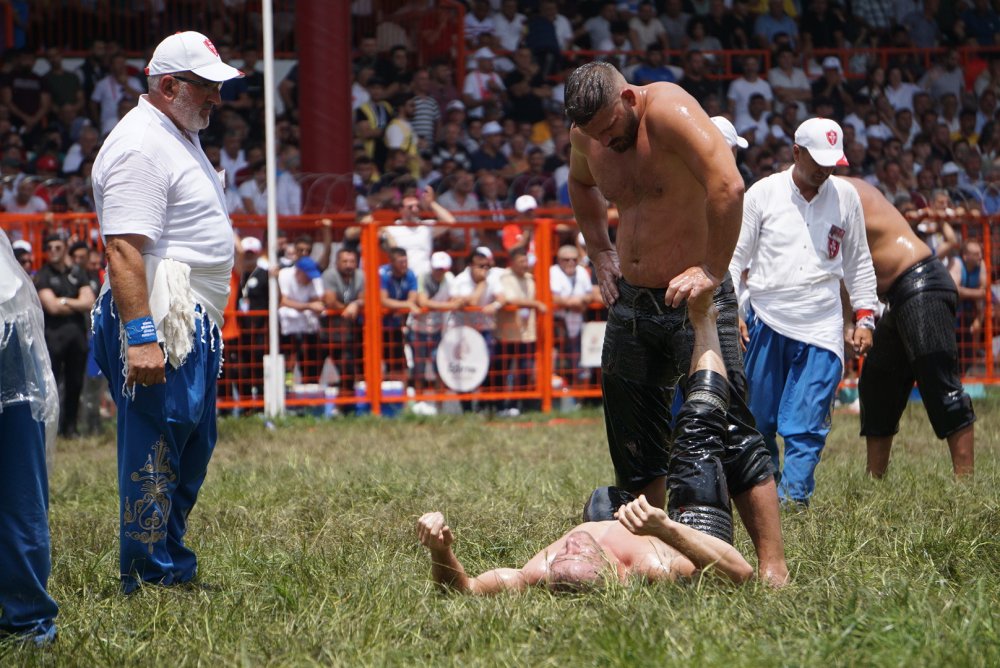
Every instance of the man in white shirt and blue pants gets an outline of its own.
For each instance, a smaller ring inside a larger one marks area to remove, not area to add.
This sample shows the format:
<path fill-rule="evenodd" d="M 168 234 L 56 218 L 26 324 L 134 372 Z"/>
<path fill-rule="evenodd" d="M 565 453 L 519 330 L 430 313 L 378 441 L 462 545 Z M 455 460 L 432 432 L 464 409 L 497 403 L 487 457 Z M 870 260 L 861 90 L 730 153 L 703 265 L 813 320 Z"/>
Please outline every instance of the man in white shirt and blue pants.
<path fill-rule="evenodd" d="M 227 214 L 223 174 L 216 172 L 201 148 L 198 132 L 208 126 L 211 109 L 220 103 L 221 82 L 243 75 L 222 61 L 210 39 L 191 30 L 165 38 L 157 47 L 146 70 L 150 90 L 109 134 L 93 166 L 95 204 L 108 257 L 108 277 L 94 311 L 94 356 L 108 380 L 118 411 L 118 468 L 120 503 L 120 570 L 123 592 L 130 593 L 144 583 L 167 585 L 189 582 L 197 576 L 197 557 L 184 543 L 188 516 L 196 501 L 216 440 L 216 384 L 221 365 L 222 313 L 227 302 L 234 247 L 232 226 Z"/>
<path fill-rule="evenodd" d="M 803 122 L 795 132 L 794 166 L 757 182 L 746 192 L 741 233 L 729 270 L 738 287 L 748 330 L 746 361 L 751 411 L 770 451 L 778 474 L 780 499 L 806 506 L 814 490 L 814 472 L 830 428 L 832 403 L 843 372 L 844 343 L 840 285 L 842 279 L 849 293 L 856 324 L 852 347 L 861 355 L 871 347 L 876 298 L 876 279 L 867 243 L 860 199 L 851 184 L 831 175 L 837 165 L 846 165 L 841 127 L 832 120 L 815 118 Z M 784 438 L 784 469 L 780 469 L 776 433 Z"/>

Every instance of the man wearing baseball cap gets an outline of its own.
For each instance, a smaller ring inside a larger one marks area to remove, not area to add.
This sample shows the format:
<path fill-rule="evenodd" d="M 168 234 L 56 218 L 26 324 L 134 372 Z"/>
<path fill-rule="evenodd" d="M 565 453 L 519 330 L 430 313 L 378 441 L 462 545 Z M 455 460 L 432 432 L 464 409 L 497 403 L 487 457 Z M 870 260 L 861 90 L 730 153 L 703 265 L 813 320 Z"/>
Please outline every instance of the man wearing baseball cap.
<path fill-rule="evenodd" d="M 814 118 L 803 122 L 794 133 L 793 166 L 759 181 L 745 193 L 741 235 L 730 265 L 730 273 L 737 288 L 746 325 L 741 322 L 741 338 L 746 347 L 746 368 L 749 385 L 750 409 L 772 455 L 781 500 L 807 506 L 814 487 L 813 475 L 829 431 L 830 411 L 843 370 L 844 346 L 840 283 L 845 283 L 856 320 L 852 344 L 857 355 L 864 354 L 871 346 L 877 300 L 875 275 L 866 237 L 860 198 L 850 183 L 831 175 L 837 165 L 846 165 L 841 127 L 830 119 Z M 776 434 L 784 438 L 784 471 L 780 470 Z"/>
<path fill-rule="evenodd" d="M 197 576 L 197 557 L 184 543 L 188 517 L 203 482 L 216 440 L 216 384 L 222 360 L 220 334 L 234 259 L 234 235 L 225 204 L 224 177 L 216 172 L 201 147 L 198 132 L 208 126 L 212 110 L 219 104 L 221 83 L 243 74 L 222 61 L 210 38 L 189 30 L 169 36 L 157 46 L 146 69 L 149 90 L 110 132 L 92 168 L 96 209 L 107 252 L 108 273 L 95 309 L 94 328 L 95 359 L 107 378 L 118 409 L 118 471 L 120 502 L 120 574 L 124 593 L 130 593 L 144 583 L 169 585 L 191 581 Z"/>

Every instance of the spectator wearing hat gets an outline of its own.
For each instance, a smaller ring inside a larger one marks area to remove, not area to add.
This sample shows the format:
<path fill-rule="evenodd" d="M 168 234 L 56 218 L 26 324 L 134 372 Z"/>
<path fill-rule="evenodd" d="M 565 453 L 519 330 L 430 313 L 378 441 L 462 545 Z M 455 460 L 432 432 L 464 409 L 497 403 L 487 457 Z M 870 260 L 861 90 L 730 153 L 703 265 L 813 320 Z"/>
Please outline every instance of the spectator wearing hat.
<path fill-rule="evenodd" d="M 452 257 L 446 252 L 438 251 L 431 256 L 430 269 L 417 275 L 417 290 L 416 301 L 422 312 L 411 317 L 412 344 L 414 365 L 413 386 L 418 393 L 429 389 L 440 390 L 440 382 L 436 372 L 436 352 L 440 342 L 447 313 L 460 306 L 460 300 L 452 295 L 452 284 L 455 276 L 451 273 Z M 433 403 L 423 402 L 424 406 L 414 407 L 415 413 L 434 414 L 438 411 Z"/>
<path fill-rule="evenodd" d="M 30 276 L 34 276 L 34 258 L 32 252 L 32 245 L 27 240 L 17 240 L 12 243 L 12 249 L 18 265 Z"/>
<path fill-rule="evenodd" d="M 323 359 L 322 351 L 319 344 L 320 318 L 325 308 L 323 300 L 324 288 L 321 271 L 316 261 L 309 256 L 298 258 L 293 266 L 278 270 L 278 285 L 280 293 L 279 320 L 282 346 L 297 361 L 300 368 L 302 383 L 318 383 Z"/>
<path fill-rule="evenodd" d="M 791 168 L 758 181 L 745 194 L 741 233 L 729 270 L 737 289 L 749 332 L 741 327 L 741 337 L 747 348 L 746 363 L 751 411 L 771 453 L 776 470 L 780 470 L 776 433 L 784 437 L 784 468 L 778 483 L 780 499 L 807 505 L 814 488 L 814 473 L 829 430 L 830 408 L 843 372 L 844 338 L 840 291 L 841 280 L 845 283 L 857 324 L 852 342 L 856 354 L 864 354 L 871 345 L 876 303 L 874 271 L 866 240 L 863 215 L 857 191 L 847 182 L 831 175 L 837 165 L 845 163 L 842 128 L 833 120 L 816 118 L 805 121 L 795 132 L 794 163 Z"/>
<path fill-rule="evenodd" d="M 240 313 L 240 362 L 238 390 L 242 398 L 261 397 L 263 393 L 262 351 L 267 347 L 267 314 L 261 314 L 269 309 L 269 278 L 267 261 L 263 256 L 263 244 L 258 238 L 251 236 L 240 237 L 240 256 L 236 258 L 235 268 L 239 275 L 239 290 L 238 309 Z"/>
<path fill-rule="evenodd" d="M 827 101 L 832 106 L 833 112 L 832 116 L 837 119 L 843 119 L 846 111 L 852 104 L 852 96 L 843 75 L 843 68 L 839 59 L 835 56 L 828 56 L 822 60 L 822 76 L 811 85 L 811 92 L 814 102 L 820 99 Z"/>
<path fill-rule="evenodd" d="M 506 89 L 500 76 L 494 69 L 495 53 L 487 47 L 483 47 L 475 52 L 476 68 L 467 74 L 463 86 L 463 99 L 468 115 L 475 118 L 480 118 L 486 115 L 491 115 L 501 108 L 505 102 L 506 96 Z"/>
<path fill-rule="evenodd" d="M 501 150 L 504 142 L 503 129 L 497 121 L 490 121 L 483 126 L 483 141 L 481 149 L 472 155 L 471 162 L 473 173 L 478 175 L 484 172 L 495 172 L 509 176 L 509 161 Z"/>

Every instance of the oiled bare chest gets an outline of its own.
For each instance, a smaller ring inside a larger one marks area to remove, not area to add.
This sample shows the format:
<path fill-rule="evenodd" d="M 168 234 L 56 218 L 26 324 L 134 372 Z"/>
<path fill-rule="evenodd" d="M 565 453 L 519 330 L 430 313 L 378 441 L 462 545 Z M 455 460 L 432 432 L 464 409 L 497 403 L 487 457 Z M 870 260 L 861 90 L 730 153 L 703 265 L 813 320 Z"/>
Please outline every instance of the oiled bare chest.
<path fill-rule="evenodd" d="M 678 183 L 678 170 L 674 170 L 674 178 L 671 178 L 671 157 L 653 157 L 647 150 L 611 156 L 606 154 L 591 158 L 592 172 L 598 187 L 605 197 L 616 204 L 620 209 L 635 205 L 644 200 L 652 200 L 657 201 L 671 196 L 671 192 Z"/>

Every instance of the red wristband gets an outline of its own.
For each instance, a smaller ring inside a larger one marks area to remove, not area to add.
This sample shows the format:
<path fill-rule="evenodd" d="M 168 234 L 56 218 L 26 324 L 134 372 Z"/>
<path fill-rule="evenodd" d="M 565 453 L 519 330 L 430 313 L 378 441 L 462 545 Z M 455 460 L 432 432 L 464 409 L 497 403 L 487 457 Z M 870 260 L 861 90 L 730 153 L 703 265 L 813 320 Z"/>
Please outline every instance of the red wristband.
<path fill-rule="evenodd" d="M 865 309 L 860 309 L 855 312 L 855 323 L 865 317 L 874 317 L 875 314 L 873 310 Z"/>

